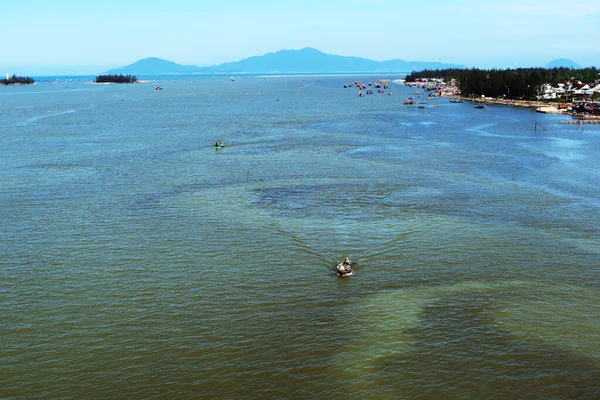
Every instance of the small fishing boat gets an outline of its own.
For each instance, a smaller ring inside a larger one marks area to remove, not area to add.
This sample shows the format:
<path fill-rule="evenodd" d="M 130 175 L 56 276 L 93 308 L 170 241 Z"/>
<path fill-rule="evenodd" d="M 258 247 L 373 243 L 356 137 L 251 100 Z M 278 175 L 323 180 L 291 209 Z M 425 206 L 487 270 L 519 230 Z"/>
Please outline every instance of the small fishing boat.
<path fill-rule="evenodd" d="M 463 103 L 463 100 L 459 98 L 450 98 L 449 101 L 451 103 Z"/>
<path fill-rule="evenodd" d="M 482 104 L 477 104 L 479 105 L 475 105 L 474 108 L 479 109 L 485 109 L 485 106 Z"/>
<path fill-rule="evenodd" d="M 163 88 L 159 85 L 157 85 L 155 89 L 156 90 L 163 90 Z"/>
<path fill-rule="evenodd" d="M 405 105 L 410 105 L 415 104 L 415 101 L 411 98 L 409 98 L 402 103 Z"/>

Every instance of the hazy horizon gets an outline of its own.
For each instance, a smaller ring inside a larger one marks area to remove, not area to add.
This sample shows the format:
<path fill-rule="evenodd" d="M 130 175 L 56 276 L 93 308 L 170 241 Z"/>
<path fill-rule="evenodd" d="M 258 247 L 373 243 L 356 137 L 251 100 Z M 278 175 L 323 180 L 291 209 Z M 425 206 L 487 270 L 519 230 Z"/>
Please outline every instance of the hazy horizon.
<path fill-rule="evenodd" d="M 71 0 L 59 0 L 49 3 L 36 0 L 3 4 L 3 15 L 22 15 L 22 18 L 5 18 L 0 25 L 0 32 L 5 39 L 0 72 L 28 75 L 91 75 L 127 65 L 148 57 L 157 57 L 185 65 L 210 66 L 286 49 L 316 48 L 324 53 L 365 58 L 378 61 L 397 59 L 409 61 L 443 62 L 481 68 L 498 68 L 543 66 L 554 59 L 567 58 L 584 67 L 600 65 L 600 51 L 595 40 L 599 35 L 600 4 L 587 0 L 579 2 L 577 8 L 568 8 L 556 0 L 533 0 L 524 5 L 515 0 L 494 4 L 470 0 L 440 1 L 426 0 L 418 3 L 402 4 L 386 0 L 357 0 L 321 2 L 310 0 L 273 6 L 270 1 L 258 0 L 250 4 L 240 0 L 216 2 L 181 0 L 133 0 L 127 1 L 107 0 L 100 4 L 86 4 Z"/>

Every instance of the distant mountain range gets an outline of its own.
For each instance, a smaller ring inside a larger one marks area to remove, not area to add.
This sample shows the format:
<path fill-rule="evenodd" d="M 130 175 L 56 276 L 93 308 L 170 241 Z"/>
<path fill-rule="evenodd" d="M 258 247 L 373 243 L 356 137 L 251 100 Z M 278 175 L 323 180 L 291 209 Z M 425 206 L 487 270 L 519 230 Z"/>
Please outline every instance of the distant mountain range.
<path fill-rule="evenodd" d="M 563 58 L 559 58 L 551 61 L 544 67 L 551 69 L 552 68 L 558 68 L 563 67 L 577 69 L 583 68 L 578 64 L 576 63 L 571 60 Z"/>
<path fill-rule="evenodd" d="M 320 72 L 327 73 L 350 72 L 410 72 L 414 70 L 452 68 L 465 68 L 461 65 L 436 62 L 393 60 L 379 62 L 364 58 L 343 56 L 327 54 L 313 48 L 306 48 L 299 50 L 283 50 L 273 53 L 248 58 L 235 62 L 229 62 L 213 66 L 203 67 L 188 65 L 182 65 L 162 59 L 153 57 L 140 60 L 124 67 L 110 70 L 105 73 L 116 74 L 152 75 L 163 74 L 216 73 L 315 73 Z"/>

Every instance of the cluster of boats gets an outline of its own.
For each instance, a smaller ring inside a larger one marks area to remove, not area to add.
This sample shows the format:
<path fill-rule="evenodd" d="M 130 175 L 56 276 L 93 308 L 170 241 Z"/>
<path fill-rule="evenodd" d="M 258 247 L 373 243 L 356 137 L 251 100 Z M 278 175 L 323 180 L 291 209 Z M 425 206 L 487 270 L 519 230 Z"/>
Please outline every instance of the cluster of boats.
<path fill-rule="evenodd" d="M 389 88 L 389 84 L 388 86 L 389 80 L 387 79 L 382 79 L 375 83 L 369 82 L 367 84 L 357 81 L 342 85 L 345 88 L 350 88 L 356 85 L 359 90 L 358 95 L 359 97 L 363 97 L 365 94 L 369 95 L 373 94 L 373 90 L 366 87 L 373 87 L 377 89 L 377 93 L 384 94 Z M 388 91 L 387 94 L 392 95 L 392 91 Z"/>

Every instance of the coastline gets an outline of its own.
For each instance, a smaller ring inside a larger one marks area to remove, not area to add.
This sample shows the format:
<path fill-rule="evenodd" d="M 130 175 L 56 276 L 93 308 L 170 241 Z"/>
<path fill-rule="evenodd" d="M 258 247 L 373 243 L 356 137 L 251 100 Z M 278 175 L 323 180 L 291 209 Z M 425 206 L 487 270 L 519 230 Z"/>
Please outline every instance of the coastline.
<path fill-rule="evenodd" d="M 600 116 L 592 115 L 583 115 L 580 113 L 575 113 L 571 112 L 567 109 L 562 109 L 557 106 L 564 103 L 556 103 L 544 101 L 528 100 L 513 100 L 484 97 L 477 97 L 473 98 L 468 96 L 450 95 L 441 97 L 462 99 L 464 101 L 469 101 L 474 103 L 498 106 L 508 106 L 525 108 L 529 108 L 537 112 L 549 114 L 558 114 L 572 117 L 583 120 L 600 120 Z"/>

